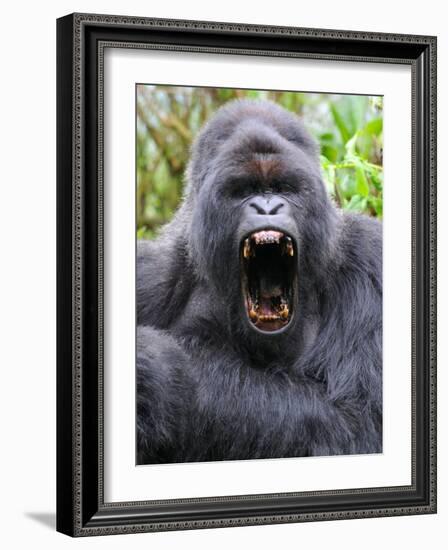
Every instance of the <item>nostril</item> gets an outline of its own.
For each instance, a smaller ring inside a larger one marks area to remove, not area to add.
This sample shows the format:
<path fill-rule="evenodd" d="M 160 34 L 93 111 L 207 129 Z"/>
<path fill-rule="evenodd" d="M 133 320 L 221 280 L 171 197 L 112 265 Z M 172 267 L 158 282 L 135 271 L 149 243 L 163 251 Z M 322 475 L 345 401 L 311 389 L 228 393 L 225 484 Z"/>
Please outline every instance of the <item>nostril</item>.
<path fill-rule="evenodd" d="M 275 215 L 279 213 L 284 206 L 286 206 L 284 201 L 282 198 L 265 194 L 267 195 L 256 197 L 250 200 L 249 205 L 250 209 L 255 212 L 259 215 Z"/>
<path fill-rule="evenodd" d="M 261 205 L 254 202 L 251 202 L 249 206 L 255 210 L 257 214 L 264 215 L 268 214 L 267 213 L 266 211 Z"/>
<path fill-rule="evenodd" d="M 284 205 L 285 204 L 281 203 L 279 204 L 278 204 L 273 208 L 269 211 L 269 215 L 276 215 L 279 211 Z"/>

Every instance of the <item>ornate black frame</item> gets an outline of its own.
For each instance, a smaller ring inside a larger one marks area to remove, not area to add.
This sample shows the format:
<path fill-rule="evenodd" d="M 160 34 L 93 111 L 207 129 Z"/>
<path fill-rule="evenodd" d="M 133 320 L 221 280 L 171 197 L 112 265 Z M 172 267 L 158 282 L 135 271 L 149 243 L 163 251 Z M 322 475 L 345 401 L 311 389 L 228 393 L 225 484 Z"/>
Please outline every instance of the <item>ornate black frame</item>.
<path fill-rule="evenodd" d="M 57 530 L 72 536 L 83 536 L 152 531 L 431 513 L 436 513 L 436 72 L 436 38 L 432 37 L 176 20 L 167 20 L 85 14 L 73 14 L 57 20 L 57 231 L 58 330 L 57 373 Z M 110 46 L 196 51 L 408 64 L 412 66 L 412 142 L 412 238 L 413 248 L 412 267 L 413 311 L 412 396 L 412 485 L 402 487 L 188 499 L 164 501 L 105 503 L 103 497 L 102 460 L 102 342 L 103 258 L 102 101 L 103 49 Z"/>

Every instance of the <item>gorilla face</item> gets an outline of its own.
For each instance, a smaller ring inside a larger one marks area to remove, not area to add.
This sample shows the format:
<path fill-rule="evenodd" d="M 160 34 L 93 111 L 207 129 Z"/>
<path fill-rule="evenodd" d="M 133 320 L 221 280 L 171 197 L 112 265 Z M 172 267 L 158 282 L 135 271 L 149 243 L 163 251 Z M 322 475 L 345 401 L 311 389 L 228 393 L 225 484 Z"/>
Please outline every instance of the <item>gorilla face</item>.
<path fill-rule="evenodd" d="M 331 226 L 335 212 L 327 197 L 322 181 L 314 143 L 303 128 L 298 118 L 274 104 L 264 102 L 240 101 L 220 110 L 202 132 L 196 141 L 189 170 L 189 186 L 186 199 L 192 209 L 191 248 L 199 276 L 215 287 L 227 305 L 231 324 L 236 328 L 247 328 L 260 334 L 273 335 L 287 332 L 300 318 L 300 312 L 306 309 L 307 286 L 317 280 L 312 268 L 314 264 L 319 265 L 318 279 L 323 277 L 322 269 L 331 246 Z"/>

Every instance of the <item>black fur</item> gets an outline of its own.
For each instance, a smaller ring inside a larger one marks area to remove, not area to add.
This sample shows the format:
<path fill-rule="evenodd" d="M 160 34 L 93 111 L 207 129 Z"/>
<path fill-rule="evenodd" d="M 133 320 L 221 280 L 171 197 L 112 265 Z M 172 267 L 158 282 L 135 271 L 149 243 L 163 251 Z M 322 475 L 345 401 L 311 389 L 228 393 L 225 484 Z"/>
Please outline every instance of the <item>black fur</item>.
<path fill-rule="evenodd" d="M 315 145 L 295 116 L 270 102 L 235 101 L 222 108 L 203 129 L 193 147 L 184 199 L 175 216 L 155 241 L 138 243 L 137 284 L 137 421 L 138 463 L 197 461 L 382 452 L 382 224 L 366 216 L 344 213 L 335 208 L 327 196 L 321 177 Z M 239 268 L 239 243 L 250 225 L 245 208 L 249 197 L 273 192 L 287 202 L 288 212 L 282 219 L 296 239 L 299 282 L 297 311 L 288 327 L 282 333 L 264 334 L 255 330 L 243 315 Z M 267 161 L 262 169 L 258 163 L 260 159 Z"/>

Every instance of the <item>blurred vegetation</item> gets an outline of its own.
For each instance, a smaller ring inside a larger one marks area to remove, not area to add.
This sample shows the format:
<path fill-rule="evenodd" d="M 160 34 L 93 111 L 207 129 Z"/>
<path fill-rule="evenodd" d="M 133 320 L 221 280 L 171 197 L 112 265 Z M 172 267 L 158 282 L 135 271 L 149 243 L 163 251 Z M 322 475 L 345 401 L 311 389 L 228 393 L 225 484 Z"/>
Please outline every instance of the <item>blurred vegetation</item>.
<path fill-rule="evenodd" d="M 221 105 L 236 98 L 270 99 L 302 117 L 307 128 L 320 144 L 322 174 L 330 194 L 336 204 L 343 209 L 361 212 L 382 219 L 382 193 L 383 181 L 382 158 L 382 97 L 250 90 L 139 85 L 137 89 L 137 160 L 137 238 L 153 238 L 159 227 L 170 220 L 181 199 L 184 181 L 184 171 L 188 160 L 191 143 L 200 128 Z"/>

